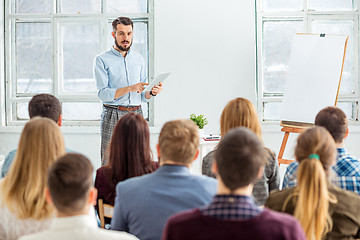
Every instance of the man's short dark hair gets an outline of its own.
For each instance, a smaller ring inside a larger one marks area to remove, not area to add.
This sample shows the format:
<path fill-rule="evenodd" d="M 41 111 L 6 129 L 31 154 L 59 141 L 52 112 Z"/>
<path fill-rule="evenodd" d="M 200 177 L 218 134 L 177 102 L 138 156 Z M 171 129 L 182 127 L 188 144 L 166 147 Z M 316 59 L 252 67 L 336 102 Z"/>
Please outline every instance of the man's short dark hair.
<path fill-rule="evenodd" d="M 51 167 L 48 172 L 48 187 L 54 205 L 59 212 L 67 214 L 71 214 L 76 213 L 84 209 L 88 198 L 88 194 L 92 186 L 92 176 L 93 168 L 89 160 L 81 154 L 69 153 L 59 158 Z"/>
<path fill-rule="evenodd" d="M 215 152 L 215 158 L 219 175 L 226 187 L 233 191 L 239 188 L 244 187 L 256 181 L 257 179 L 260 167 L 266 165 L 265 150 L 263 145 L 257 136 L 250 130 L 243 127 L 239 127 L 229 131 L 220 142 Z"/>
<path fill-rule="evenodd" d="M 29 117 L 32 118 L 37 116 L 49 118 L 53 120 L 57 123 L 58 123 L 59 118 L 62 113 L 61 103 L 59 101 L 55 96 L 48 94 L 38 94 L 33 97 L 29 103 L 28 107 Z"/>
<path fill-rule="evenodd" d="M 133 27 L 133 23 L 131 19 L 127 17 L 119 17 L 112 22 L 113 31 L 116 32 L 117 26 L 117 25 L 121 24 L 126 26 L 131 25 L 132 29 Z"/>
<path fill-rule="evenodd" d="M 334 107 L 327 107 L 323 109 L 317 114 L 315 121 L 315 125 L 324 127 L 328 130 L 334 139 L 336 143 L 341 143 L 345 137 L 347 131 L 348 125 L 348 121 L 346 115 L 340 108 Z"/>

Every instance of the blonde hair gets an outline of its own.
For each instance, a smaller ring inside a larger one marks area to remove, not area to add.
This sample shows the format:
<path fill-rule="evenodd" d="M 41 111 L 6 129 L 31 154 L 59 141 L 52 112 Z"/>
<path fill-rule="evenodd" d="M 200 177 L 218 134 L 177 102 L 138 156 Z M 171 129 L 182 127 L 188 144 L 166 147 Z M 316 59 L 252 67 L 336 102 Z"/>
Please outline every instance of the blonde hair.
<path fill-rule="evenodd" d="M 176 120 L 165 123 L 160 133 L 159 138 L 159 145 L 161 153 L 161 160 L 169 160 L 184 164 L 189 164 L 193 161 L 199 145 L 199 138 L 198 127 L 193 121 L 189 120 Z"/>
<path fill-rule="evenodd" d="M 31 218 L 38 220 L 44 219 L 53 214 L 53 209 L 48 204 L 45 199 L 44 192 L 46 185 L 47 172 L 49 167 L 54 163 L 57 158 L 65 153 L 64 142 L 60 129 L 53 120 L 46 118 L 38 117 L 34 117 L 26 124 L 22 132 L 14 161 L 11 166 L 9 172 L 0 184 L 1 199 L 1 203 L 5 205 L 14 215 L 21 219 Z"/>
<path fill-rule="evenodd" d="M 220 120 L 221 132 L 221 136 L 224 137 L 227 132 L 232 129 L 238 127 L 245 127 L 253 131 L 261 141 L 261 127 L 255 106 L 248 100 L 244 98 L 237 98 L 230 101 L 225 107 L 222 112 Z"/>
<path fill-rule="evenodd" d="M 334 140 L 326 129 L 322 127 L 315 127 L 309 129 L 300 135 L 297 141 L 297 145 L 295 149 L 295 155 L 298 162 L 299 160 L 299 167 L 297 173 L 297 186 L 293 195 L 284 202 L 284 208 L 291 197 L 295 196 L 296 204 L 294 214 L 301 224 L 305 232 L 308 240 L 315 240 L 323 238 L 332 228 L 332 220 L 329 212 L 329 202 L 336 202 L 336 198 L 328 191 L 327 184 L 327 174 L 334 163 L 336 158 L 336 146 Z"/>

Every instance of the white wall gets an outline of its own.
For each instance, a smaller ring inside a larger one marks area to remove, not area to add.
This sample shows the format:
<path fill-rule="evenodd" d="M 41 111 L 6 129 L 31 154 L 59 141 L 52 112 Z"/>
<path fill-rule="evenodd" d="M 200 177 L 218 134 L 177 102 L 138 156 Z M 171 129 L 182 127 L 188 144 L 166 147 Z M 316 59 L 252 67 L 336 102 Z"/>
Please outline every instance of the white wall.
<path fill-rule="evenodd" d="M 188 118 L 191 113 L 203 114 L 209 119 L 209 125 L 205 127 L 205 133 L 219 133 L 219 117 L 224 106 L 230 99 L 240 96 L 248 98 L 255 102 L 255 11 L 255 4 L 253 0 L 229 0 L 223 3 L 213 0 L 187 0 L 179 1 L 155 0 L 155 72 L 162 72 L 171 71 L 172 75 L 165 83 L 165 91 L 155 99 L 155 124 L 159 126 L 170 119 L 183 118 Z"/>

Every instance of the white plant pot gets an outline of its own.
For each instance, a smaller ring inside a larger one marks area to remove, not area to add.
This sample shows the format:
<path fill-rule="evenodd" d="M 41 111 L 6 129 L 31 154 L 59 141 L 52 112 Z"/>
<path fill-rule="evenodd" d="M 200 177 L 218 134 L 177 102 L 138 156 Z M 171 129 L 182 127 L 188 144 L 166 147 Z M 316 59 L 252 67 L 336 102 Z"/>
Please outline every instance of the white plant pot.
<path fill-rule="evenodd" d="M 204 129 L 199 129 L 199 137 L 202 138 L 206 135 L 205 134 Z"/>

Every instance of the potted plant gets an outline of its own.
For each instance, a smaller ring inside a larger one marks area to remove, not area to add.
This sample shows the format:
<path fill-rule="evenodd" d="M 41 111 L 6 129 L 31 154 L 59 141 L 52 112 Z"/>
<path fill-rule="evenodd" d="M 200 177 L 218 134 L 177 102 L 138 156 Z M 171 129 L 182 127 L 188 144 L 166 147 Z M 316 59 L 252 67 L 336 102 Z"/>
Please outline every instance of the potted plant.
<path fill-rule="evenodd" d="M 205 118 L 203 114 L 196 116 L 195 114 L 191 114 L 190 116 L 190 120 L 194 121 L 197 125 L 199 128 L 199 133 L 200 137 L 203 137 L 204 135 L 204 129 L 203 131 L 204 126 L 208 124 L 207 118 Z"/>

